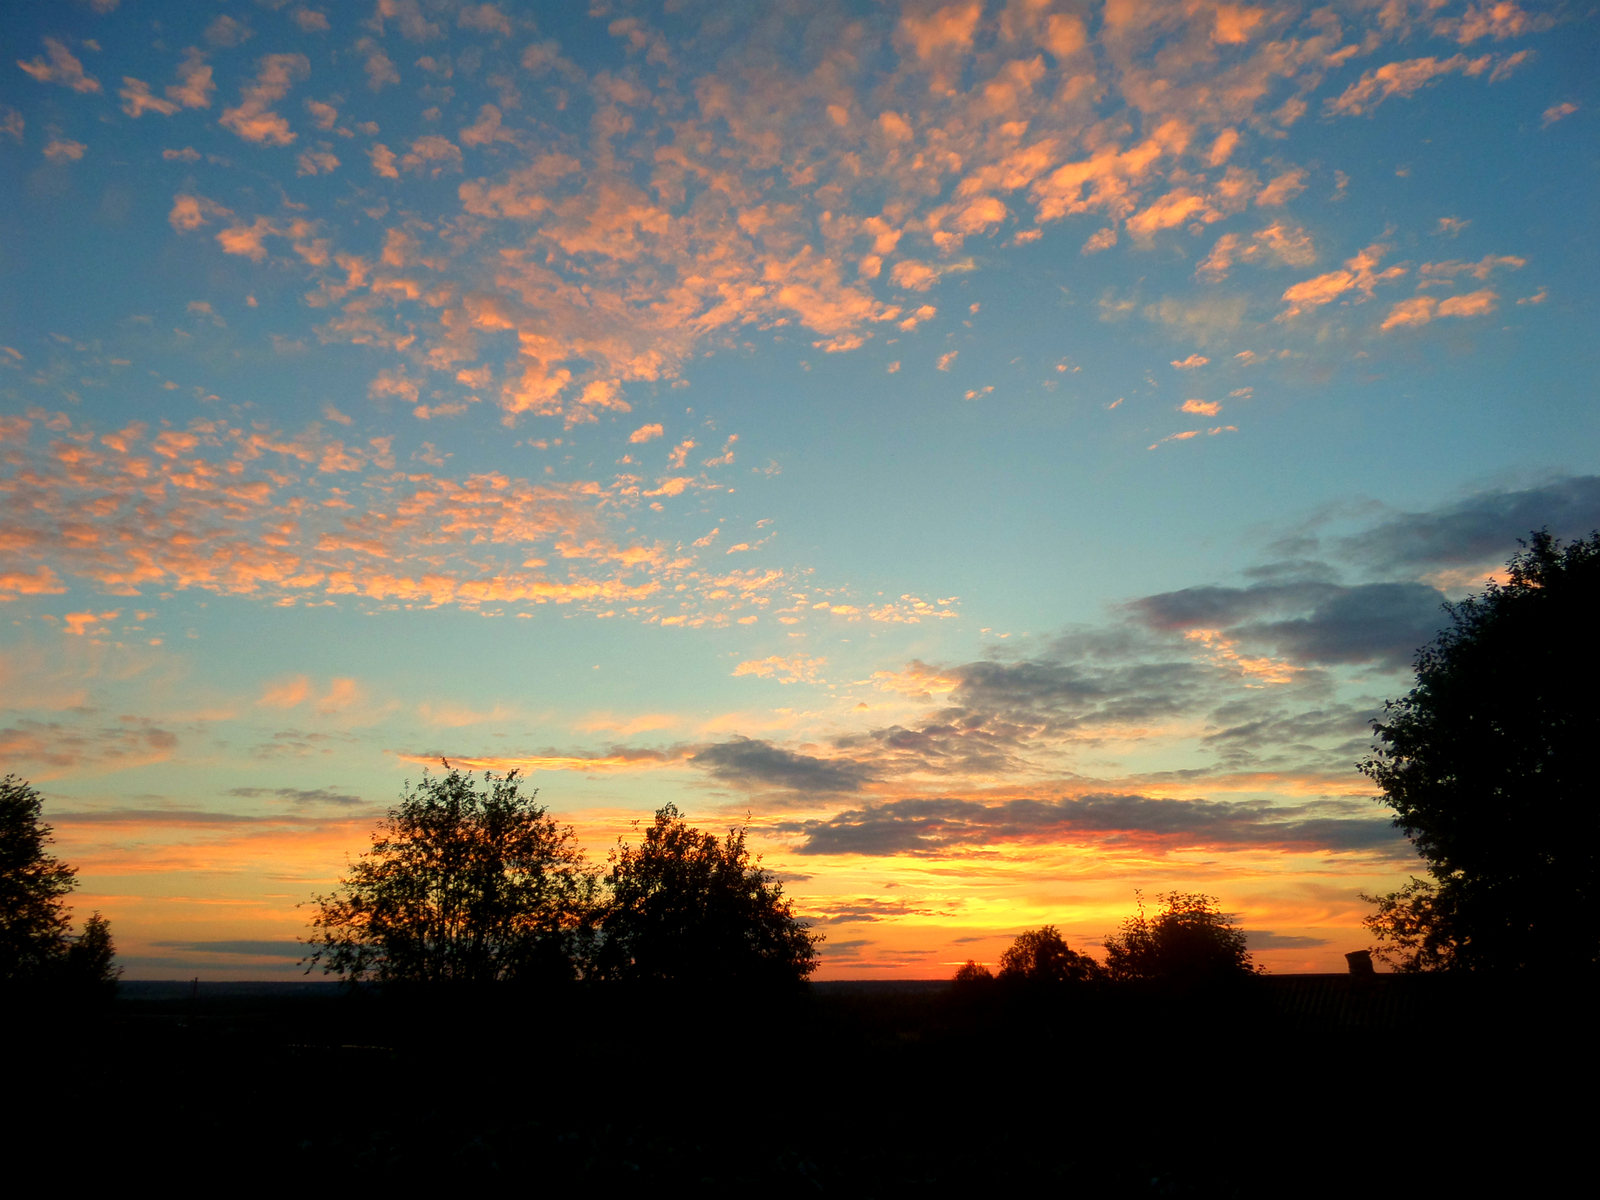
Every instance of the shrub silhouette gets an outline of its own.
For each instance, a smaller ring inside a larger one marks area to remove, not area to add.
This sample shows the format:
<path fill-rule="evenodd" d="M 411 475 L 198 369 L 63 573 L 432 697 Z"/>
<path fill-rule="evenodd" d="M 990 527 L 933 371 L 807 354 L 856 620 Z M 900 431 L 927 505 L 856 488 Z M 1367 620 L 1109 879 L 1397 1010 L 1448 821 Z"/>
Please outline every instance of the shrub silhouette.
<path fill-rule="evenodd" d="M 958 989 L 968 989 L 986 986 L 994 982 L 994 975 L 987 967 L 979 964 L 974 960 L 970 959 L 959 968 L 953 978 L 953 985 Z"/>
<path fill-rule="evenodd" d="M 1246 947 L 1245 933 L 1234 927 L 1231 918 L 1216 907 L 1216 898 L 1200 894 L 1173 892 L 1157 896 L 1164 908 L 1153 919 L 1146 916 L 1142 894 L 1137 894 L 1137 914 L 1125 920 L 1119 933 L 1106 937 L 1106 971 L 1112 980 L 1196 984 L 1250 976 L 1258 972 Z"/>
<path fill-rule="evenodd" d="M 610 895 L 601 920 L 601 937 L 597 959 L 600 975 L 611 980 L 762 984 L 800 983 L 815 970 L 820 936 L 796 919 L 777 879 L 750 858 L 743 829 L 730 830 L 725 840 L 688 826 L 674 804 L 659 809 L 638 847 L 619 840 L 606 881 Z"/>
<path fill-rule="evenodd" d="M 481 788 L 469 774 L 453 770 L 443 777 L 424 775 L 372 834 L 372 848 L 351 865 L 333 895 L 315 897 L 306 973 L 318 967 L 352 981 L 370 979 L 387 983 L 463 983 L 571 979 L 581 971 L 594 909 L 595 880 L 568 828 L 559 827 L 536 802 L 537 792 L 523 795 L 516 770 L 498 778 L 485 771 Z"/>
<path fill-rule="evenodd" d="M 1432 877 L 1374 901 L 1380 908 L 1366 923 L 1379 940 L 1376 953 L 1402 969 L 1539 970 L 1592 973 L 1600 966 L 1600 935 L 1590 917 L 1600 883 L 1595 846 L 1600 837 L 1600 809 L 1594 804 L 1594 752 L 1600 744 L 1600 641 L 1593 626 L 1600 607 L 1600 532 L 1563 547 L 1541 530 L 1510 560 L 1508 582 L 1447 607 L 1451 626 L 1417 654 L 1415 687 L 1405 697 L 1386 703 L 1384 719 L 1373 724 L 1382 745 L 1360 768 L 1384 789 L 1382 799 L 1422 856 Z"/>
<path fill-rule="evenodd" d="M 1102 977 L 1102 968 L 1093 958 L 1070 950 L 1053 925 L 1023 932 L 1001 956 L 998 977 L 1000 982 L 1041 984 L 1090 982 Z"/>

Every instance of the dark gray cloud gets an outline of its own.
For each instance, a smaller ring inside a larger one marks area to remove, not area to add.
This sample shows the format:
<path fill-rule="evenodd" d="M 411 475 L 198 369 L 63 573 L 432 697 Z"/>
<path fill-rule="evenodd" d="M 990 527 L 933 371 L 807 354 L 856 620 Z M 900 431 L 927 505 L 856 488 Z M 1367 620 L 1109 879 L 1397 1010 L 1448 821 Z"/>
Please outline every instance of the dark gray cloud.
<path fill-rule="evenodd" d="M 843 941 L 829 939 L 822 943 L 819 952 L 824 956 L 830 958 L 851 958 L 859 956 L 862 950 L 875 944 L 871 939 L 859 939 Z"/>
<path fill-rule="evenodd" d="M 288 801 L 298 807 L 311 807 L 320 805 L 350 806 L 364 804 L 362 798 L 356 795 L 336 792 L 330 789 L 305 790 L 289 788 L 236 787 L 228 790 L 227 795 L 245 798 L 270 798 Z"/>
<path fill-rule="evenodd" d="M 1532 489 L 1486 491 L 1431 512 L 1408 513 L 1384 521 L 1363 532 L 1337 540 L 1339 556 L 1380 572 L 1416 572 L 1443 567 L 1468 567 L 1507 559 L 1516 548 L 1516 540 L 1543 526 L 1562 540 L 1581 538 L 1600 528 L 1600 475 L 1564 477 Z"/>
<path fill-rule="evenodd" d="M 1347 588 L 1325 600 L 1304 617 L 1241 626 L 1236 632 L 1246 641 L 1274 646 L 1279 654 L 1298 664 L 1374 663 L 1389 667 L 1410 667 L 1418 649 L 1429 642 L 1448 624 L 1443 593 L 1424 584 L 1404 582 L 1368 584 Z"/>
<path fill-rule="evenodd" d="M 1280 935 L 1270 931 L 1256 931 L 1244 930 L 1249 949 L 1254 950 L 1289 949 L 1309 949 L 1330 944 L 1328 939 L 1300 936 Z"/>
<path fill-rule="evenodd" d="M 1259 769 L 1346 770 L 1372 750 L 1371 722 L 1380 712 L 1379 704 L 1329 704 L 1295 711 L 1278 704 L 1270 692 L 1257 691 L 1247 700 L 1226 704 L 1211 712 L 1211 730 L 1201 738 L 1202 745 L 1216 754 L 1219 768 L 1230 770 Z"/>
<path fill-rule="evenodd" d="M 1128 605 L 1136 618 L 1151 629 L 1174 632 L 1196 629 L 1227 629 L 1248 621 L 1270 616 L 1305 612 L 1329 601 L 1346 589 L 1330 581 L 1301 580 L 1287 583 L 1264 582 L 1245 587 L 1199 586 L 1137 599 Z"/>
<path fill-rule="evenodd" d="M 1136 844 L 1155 852 L 1192 848 L 1268 848 L 1306 852 L 1362 851 L 1410 855 L 1409 844 L 1368 806 L 1344 801 L 1319 801 L 1291 808 L 1255 801 L 1163 800 L 1137 795 L 1106 793 L 1051 800 L 1021 799 L 992 803 L 954 798 L 918 798 L 892 801 L 839 813 L 828 819 L 779 824 L 779 831 L 804 834 L 801 854 L 853 854 L 874 856 L 940 854 L 965 847 L 1006 842 Z"/>
<path fill-rule="evenodd" d="M 1370 663 L 1395 669 L 1410 666 L 1418 649 L 1433 639 L 1448 622 L 1442 592 L 1425 584 L 1410 582 L 1373 583 L 1348 586 L 1319 581 L 1260 583 L 1241 588 L 1200 587 L 1142 598 L 1128 605 L 1137 618 L 1152 629 L 1169 633 L 1208 628 L 1257 649 L 1267 649 L 1298 666 Z"/>
<path fill-rule="evenodd" d="M 778 788 L 808 793 L 844 793 L 856 791 L 871 778 L 869 767 L 863 763 L 846 759 L 827 759 L 785 750 L 764 740 L 740 737 L 728 742 L 709 746 L 692 756 L 689 761 L 707 771 L 714 779 L 737 786 L 753 788 Z"/>
<path fill-rule="evenodd" d="M 1377 708 L 1338 704 L 1291 713 L 1275 708 L 1268 710 L 1246 703 L 1224 705 L 1212 715 L 1221 720 L 1240 719 L 1204 736 L 1203 741 L 1209 745 L 1240 744 L 1252 746 L 1283 745 L 1306 749 L 1315 741 L 1335 737 L 1347 739 L 1370 739 L 1370 722 L 1377 714 Z"/>
<path fill-rule="evenodd" d="M 258 744 L 250 751 L 255 757 L 265 759 L 288 757 L 303 758 L 314 754 L 333 755 L 335 744 L 354 744 L 357 740 L 354 734 L 308 732 L 292 729 L 274 733 L 270 741 Z"/>
<path fill-rule="evenodd" d="M 195 953 L 232 955 L 237 956 L 282 958 L 300 960 L 306 956 L 307 949 L 302 943 L 290 941 L 247 940 L 229 940 L 225 941 L 164 941 L 152 943 L 157 948 Z"/>

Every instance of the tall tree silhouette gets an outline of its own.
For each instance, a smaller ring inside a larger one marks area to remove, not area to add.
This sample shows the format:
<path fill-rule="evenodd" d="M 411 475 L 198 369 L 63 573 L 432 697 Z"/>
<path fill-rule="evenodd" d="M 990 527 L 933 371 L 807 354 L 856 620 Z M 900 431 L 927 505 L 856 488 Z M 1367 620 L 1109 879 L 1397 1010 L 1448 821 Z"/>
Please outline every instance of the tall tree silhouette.
<path fill-rule="evenodd" d="M 334 894 L 316 897 L 305 965 L 352 980 L 422 983 L 482 983 L 573 978 L 581 968 L 584 935 L 593 909 L 595 883 L 569 828 L 558 826 L 536 802 L 537 791 L 524 795 L 516 771 L 499 778 L 485 771 L 481 788 L 471 775 L 452 769 L 444 777 L 425 775 L 373 832 L 372 847 L 350 866 Z"/>
<path fill-rule="evenodd" d="M 1507 582 L 1447 608 L 1451 625 L 1417 655 L 1415 689 L 1388 704 L 1373 729 L 1383 745 L 1360 768 L 1383 788 L 1383 800 L 1425 861 L 1432 877 L 1374 901 L 1381 907 L 1366 923 L 1379 939 L 1378 954 L 1403 969 L 1542 970 L 1593 973 L 1600 964 L 1600 932 L 1593 921 L 1600 819 L 1594 781 L 1600 736 L 1600 635 L 1600 533 L 1564 547 L 1541 530 L 1510 560 Z"/>
<path fill-rule="evenodd" d="M 776 984 L 801 982 L 815 970 L 820 936 L 796 919 L 777 879 L 750 857 L 743 829 L 731 830 L 724 840 L 689 826 L 673 804 L 660 808 L 638 847 L 619 840 L 606 881 L 611 894 L 602 921 L 598 958 L 601 974 L 610 979 L 640 981 L 697 981 L 711 983 Z"/>
<path fill-rule="evenodd" d="M 66 985 L 73 991 L 113 989 L 120 971 L 112 965 L 115 953 L 108 920 L 95 912 L 77 937 L 72 936 L 70 910 L 64 900 L 76 886 L 74 869 L 46 851 L 53 839 L 51 827 L 41 821 L 42 797 L 36 789 L 14 775 L 0 781 L 0 982 L 9 992 L 21 987 Z"/>

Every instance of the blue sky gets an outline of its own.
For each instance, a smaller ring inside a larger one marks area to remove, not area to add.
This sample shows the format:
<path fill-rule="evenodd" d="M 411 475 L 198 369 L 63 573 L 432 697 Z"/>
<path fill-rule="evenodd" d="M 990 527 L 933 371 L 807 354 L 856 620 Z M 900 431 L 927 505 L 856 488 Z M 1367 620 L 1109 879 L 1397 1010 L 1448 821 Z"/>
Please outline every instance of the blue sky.
<path fill-rule="evenodd" d="M 1048 920 L 1091 949 L 1143 889 L 1216 893 L 1276 970 L 1325 968 L 1361 942 L 1359 891 L 1389 887 L 1415 865 L 1354 770 L 1375 707 L 1407 687 L 1409 654 L 1439 626 L 1441 601 L 1482 587 L 1532 527 L 1578 537 L 1600 524 L 1594 379 L 1595 20 L 1581 9 L 1508 3 L 1300 5 L 813 4 L 752 17 L 744 6 L 230 3 L 96 2 L 10 11 L 0 98 L 0 356 L 4 428 L 5 767 L 43 786 L 63 853 L 82 868 L 81 904 L 110 914 L 132 975 L 277 976 L 292 968 L 300 899 L 329 885 L 403 782 L 433 757 L 525 772 L 596 854 L 667 799 L 711 825 L 744 819 L 803 910 L 828 928 L 824 975 L 938 974 Z"/>

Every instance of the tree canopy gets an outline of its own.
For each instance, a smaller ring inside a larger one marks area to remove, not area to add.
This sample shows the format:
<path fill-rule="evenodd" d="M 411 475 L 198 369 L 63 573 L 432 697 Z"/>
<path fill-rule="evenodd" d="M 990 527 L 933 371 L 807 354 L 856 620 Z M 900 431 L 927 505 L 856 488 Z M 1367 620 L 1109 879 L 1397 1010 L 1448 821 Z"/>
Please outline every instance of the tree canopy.
<path fill-rule="evenodd" d="M 8 989 L 31 984 L 66 985 L 74 990 L 114 988 L 119 971 L 113 965 L 115 951 L 108 920 L 94 912 L 80 935 L 73 937 L 70 910 L 64 899 L 76 886 L 74 869 L 46 851 L 53 840 L 51 827 L 41 821 L 42 797 L 33 786 L 11 774 L 0 782 L 0 982 Z"/>
<path fill-rule="evenodd" d="M 1152 918 L 1147 916 L 1142 895 L 1138 897 L 1136 915 L 1125 920 L 1119 932 L 1105 939 L 1107 975 L 1120 982 L 1137 980 L 1181 984 L 1199 984 L 1249 976 L 1258 972 L 1248 951 L 1244 932 L 1234 926 L 1232 918 L 1218 909 L 1216 897 L 1176 892 L 1157 895 L 1163 910 Z"/>
<path fill-rule="evenodd" d="M 1595 627 L 1600 608 L 1600 534 L 1563 546 L 1541 530 L 1510 560 L 1506 582 L 1446 608 L 1450 625 L 1416 656 L 1416 686 L 1402 699 L 1389 701 L 1373 729 L 1382 746 L 1360 766 L 1383 790 L 1383 800 L 1428 866 L 1431 877 L 1375 901 L 1381 906 L 1366 924 L 1379 937 L 1378 955 L 1403 969 L 1594 971 L 1600 962 L 1600 937 L 1590 916 L 1595 898 L 1600 808 L 1595 802 L 1595 748 L 1600 745 L 1600 642 Z"/>
<path fill-rule="evenodd" d="M 499 778 L 486 771 L 480 784 L 469 774 L 452 769 L 444 776 L 425 775 L 374 831 L 371 848 L 350 866 L 333 895 L 315 897 L 307 964 L 352 980 L 372 979 L 382 982 L 476 983 L 572 978 L 583 959 L 580 943 L 592 920 L 594 883 L 570 829 L 558 826 L 536 802 L 537 792 L 524 794 L 516 771 Z"/>
<path fill-rule="evenodd" d="M 673 804 L 660 809 L 637 847 L 620 840 L 612 854 L 606 882 L 610 895 L 602 917 L 598 965 L 604 978 L 636 981 L 689 981 L 758 984 L 799 983 L 816 969 L 821 936 L 796 919 L 777 879 L 750 857 L 743 829 L 733 829 L 722 839 L 689 826 Z"/>
<path fill-rule="evenodd" d="M 1101 977 L 1102 969 L 1092 957 L 1071 951 L 1054 926 L 1046 926 L 1036 930 L 1024 931 L 1001 956 L 998 977 L 1001 982 L 1045 984 L 1090 982 Z"/>

